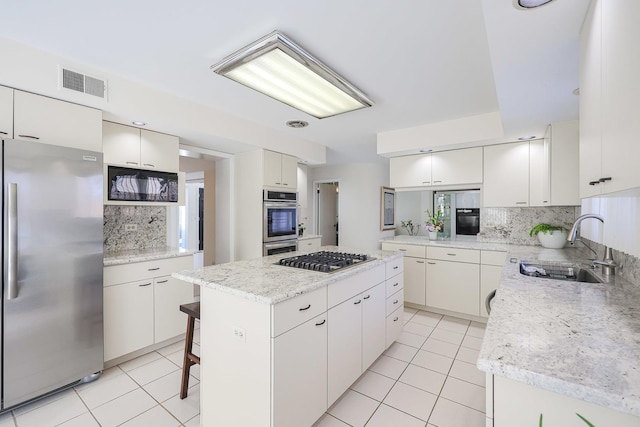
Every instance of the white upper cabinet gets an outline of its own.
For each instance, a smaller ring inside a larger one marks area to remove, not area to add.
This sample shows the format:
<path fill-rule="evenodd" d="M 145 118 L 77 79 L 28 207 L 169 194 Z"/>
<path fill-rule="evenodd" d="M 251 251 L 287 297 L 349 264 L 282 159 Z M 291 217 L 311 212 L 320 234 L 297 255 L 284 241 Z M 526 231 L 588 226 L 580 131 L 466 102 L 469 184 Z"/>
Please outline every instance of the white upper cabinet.
<path fill-rule="evenodd" d="M 431 185 L 432 166 L 431 161 L 431 154 L 425 154 L 421 155 L 416 155 L 390 158 L 390 186 L 396 188 Z"/>
<path fill-rule="evenodd" d="M 21 91 L 14 90 L 13 120 L 14 132 L 13 138 L 17 140 L 24 140 L 37 141 L 43 143 L 102 152 L 102 112 L 99 110 Z"/>
<path fill-rule="evenodd" d="M 549 206 L 551 198 L 550 195 L 550 157 L 549 153 L 550 131 L 549 127 L 544 139 L 529 142 L 529 206 Z"/>
<path fill-rule="evenodd" d="M 529 169 L 530 165 L 529 150 L 529 142 L 523 142 L 488 146 L 484 147 L 484 172 L 483 207 L 524 207 L 529 206 Z"/>
<path fill-rule="evenodd" d="M 557 122 L 549 126 L 550 134 L 550 178 L 551 206 L 563 206 L 580 205 L 579 174 L 579 166 L 580 162 L 579 155 L 579 120 L 571 120 L 573 121 Z"/>
<path fill-rule="evenodd" d="M 13 138 L 13 89 L 4 86 L 0 86 L 0 138 Z"/>
<path fill-rule="evenodd" d="M 453 185 L 475 183 L 482 183 L 483 177 L 483 154 L 482 147 L 475 147 L 475 148 L 438 152 L 431 154 L 431 167 L 432 185 Z"/>
<path fill-rule="evenodd" d="M 171 172 L 177 172 L 179 168 L 179 137 L 105 121 L 103 127 L 104 164 L 120 165 L 135 168 L 140 168 Z"/>
<path fill-rule="evenodd" d="M 268 187 L 283 188 L 289 189 L 292 191 L 297 191 L 297 158 L 292 156 L 267 150 L 263 150 L 263 185 Z"/>
<path fill-rule="evenodd" d="M 481 147 L 465 149 L 445 151 L 427 154 L 390 158 L 390 185 L 395 188 L 429 186 L 441 186 L 482 183 L 483 156 Z"/>
<path fill-rule="evenodd" d="M 580 197 L 586 197 L 640 187 L 640 170 L 637 166 L 637 160 L 640 156 L 640 145 L 635 142 L 640 131 L 637 100 L 640 95 L 640 83 L 637 77 L 640 72 L 640 51 L 636 48 L 640 32 L 636 19 L 640 12 L 640 2 L 632 0 L 596 0 L 591 3 L 581 35 L 580 94 Z"/>

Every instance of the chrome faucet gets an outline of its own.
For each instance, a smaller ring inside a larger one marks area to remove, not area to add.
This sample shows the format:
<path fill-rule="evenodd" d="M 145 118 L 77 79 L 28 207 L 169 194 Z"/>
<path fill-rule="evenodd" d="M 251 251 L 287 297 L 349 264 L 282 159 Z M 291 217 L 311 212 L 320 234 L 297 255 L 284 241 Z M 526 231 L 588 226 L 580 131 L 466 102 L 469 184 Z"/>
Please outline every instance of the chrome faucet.
<path fill-rule="evenodd" d="M 594 269 L 598 266 L 602 266 L 602 272 L 607 276 L 615 274 L 615 269 L 618 265 L 614 262 L 611 249 L 605 246 L 604 254 L 602 260 L 594 259 L 593 262 Z M 598 220 L 604 224 L 604 219 L 602 216 L 595 214 L 585 214 L 578 217 L 574 223 L 567 239 L 568 242 L 573 245 L 577 239 L 578 228 L 583 220 L 591 218 Z M 593 252 L 597 257 L 597 253 L 581 239 L 580 239 L 585 246 Z"/>

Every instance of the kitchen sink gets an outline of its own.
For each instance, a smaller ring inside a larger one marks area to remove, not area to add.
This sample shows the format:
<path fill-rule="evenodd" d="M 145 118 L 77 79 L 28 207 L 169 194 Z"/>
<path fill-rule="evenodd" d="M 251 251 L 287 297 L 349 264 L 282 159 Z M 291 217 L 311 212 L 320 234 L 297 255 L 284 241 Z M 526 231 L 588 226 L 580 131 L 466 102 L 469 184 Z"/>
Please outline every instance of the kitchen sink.
<path fill-rule="evenodd" d="M 603 281 L 591 270 L 576 264 L 555 263 L 535 261 L 520 261 L 520 273 L 527 276 L 568 281 L 590 283 L 602 283 Z"/>

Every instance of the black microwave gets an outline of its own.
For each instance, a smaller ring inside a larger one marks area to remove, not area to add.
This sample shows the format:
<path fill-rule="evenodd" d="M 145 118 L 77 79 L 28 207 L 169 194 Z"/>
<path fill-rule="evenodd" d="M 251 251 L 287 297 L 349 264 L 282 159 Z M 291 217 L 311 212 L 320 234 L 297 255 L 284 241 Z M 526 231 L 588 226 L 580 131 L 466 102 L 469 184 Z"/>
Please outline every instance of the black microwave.
<path fill-rule="evenodd" d="M 177 203 L 179 196 L 179 190 L 178 173 L 149 170 L 136 169 L 109 165 L 107 172 L 108 178 L 107 199 L 110 201 L 131 201 Z"/>

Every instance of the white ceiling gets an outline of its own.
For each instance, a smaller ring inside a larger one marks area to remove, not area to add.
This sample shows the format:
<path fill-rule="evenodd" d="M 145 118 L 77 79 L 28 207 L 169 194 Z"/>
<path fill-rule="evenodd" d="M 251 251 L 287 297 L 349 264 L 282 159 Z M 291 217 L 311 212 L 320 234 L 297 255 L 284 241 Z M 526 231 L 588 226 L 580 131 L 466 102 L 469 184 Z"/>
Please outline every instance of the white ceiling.
<path fill-rule="evenodd" d="M 166 0 L 108 1 L 95 5 L 79 0 L 36 0 L 12 2 L 3 6 L 0 36 L 14 40 L 210 107 L 287 134 L 326 146 L 328 163 L 383 161 L 376 154 L 376 133 L 499 111 L 506 136 L 493 142 L 512 141 L 525 134 L 541 135 L 549 122 L 578 119 L 578 98 L 571 92 L 578 87 L 578 34 L 589 2 L 585 0 L 558 0 L 534 11 L 515 10 L 510 0 L 407 0 L 396 2 L 379 0 L 265 1 L 225 2 L 212 0 L 170 1 Z M 209 67 L 227 55 L 275 29 L 281 31 L 365 92 L 375 103 L 374 107 L 320 120 L 316 119 L 209 71 Z M 189 144 L 226 152 L 243 151 L 249 147 L 211 132 L 182 132 L 178 134 Z M 283 124 L 289 120 L 307 120 L 311 125 L 304 129 L 289 129 Z M 106 110 L 106 116 L 119 117 L 119 112 Z M 162 130 L 171 132 L 170 117 Z"/>

